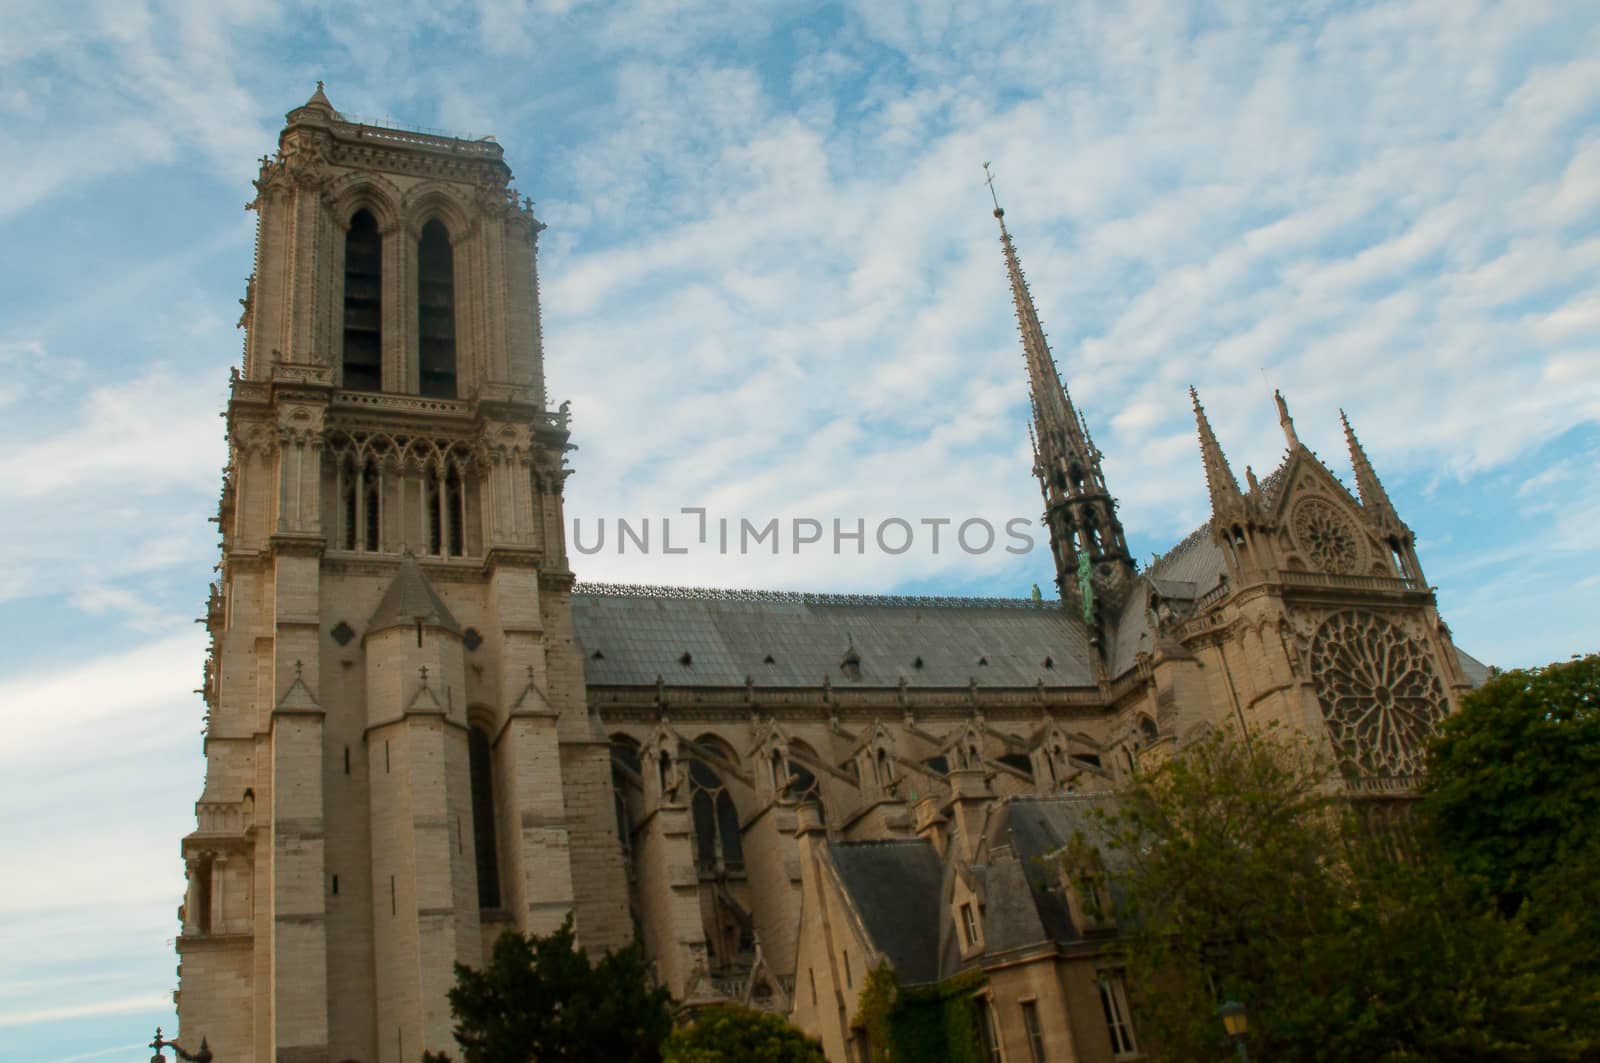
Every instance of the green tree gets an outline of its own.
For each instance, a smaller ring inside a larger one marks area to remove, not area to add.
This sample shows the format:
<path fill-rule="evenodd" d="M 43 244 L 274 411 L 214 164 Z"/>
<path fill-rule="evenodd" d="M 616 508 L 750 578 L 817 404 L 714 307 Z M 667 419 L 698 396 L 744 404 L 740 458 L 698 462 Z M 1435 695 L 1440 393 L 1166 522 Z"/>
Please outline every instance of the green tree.
<path fill-rule="evenodd" d="M 1441 861 L 1423 851 L 1400 863 L 1389 858 L 1339 794 L 1332 769 L 1309 742 L 1264 734 L 1245 743 L 1218 733 L 1130 785 L 1107 816 L 1108 861 L 1121 897 L 1118 920 L 1127 939 L 1127 974 L 1144 1048 L 1163 1060 L 1223 1060 L 1230 1055 L 1216 1011 L 1223 996 L 1237 997 L 1249 1008 L 1251 1049 L 1260 1058 L 1310 1060 L 1578 1060 L 1600 1049 L 1583 1007 L 1594 999 L 1574 977 L 1569 957 L 1549 949 L 1519 921 L 1505 918 Z"/>
<path fill-rule="evenodd" d="M 491 961 L 482 971 L 456 964 L 456 984 L 448 995 L 456 1021 L 454 1033 L 466 1063 L 555 1063 L 602 1060 L 626 1063 L 652 1063 L 660 1059 L 660 1045 L 671 1029 L 669 992 L 651 987 L 638 944 L 605 955 L 592 964 L 585 950 L 577 947 L 570 917 L 558 930 L 545 937 L 503 933 L 493 947 Z M 442 1053 L 426 1053 L 423 1063 L 449 1063 L 451 1057 Z"/>
<path fill-rule="evenodd" d="M 1488 889 L 1508 914 L 1518 911 L 1532 893 L 1550 892 L 1549 903 L 1528 914 L 1538 924 L 1581 905 L 1585 883 L 1592 902 L 1595 879 L 1600 879 L 1600 696 L 1600 653 L 1577 659 L 1499 675 L 1463 699 L 1461 711 L 1443 722 L 1431 749 L 1424 805 L 1443 851 L 1459 869 Z"/>
<path fill-rule="evenodd" d="M 693 1023 L 672 1033 L 663 1046 L 663 1063 L 747 1063 L 752 1060 L 767 1063 L 827 1063 L 821 1045 L 781 1017 L 734 1005 L 720 1005 L 701 1010 Z"/>

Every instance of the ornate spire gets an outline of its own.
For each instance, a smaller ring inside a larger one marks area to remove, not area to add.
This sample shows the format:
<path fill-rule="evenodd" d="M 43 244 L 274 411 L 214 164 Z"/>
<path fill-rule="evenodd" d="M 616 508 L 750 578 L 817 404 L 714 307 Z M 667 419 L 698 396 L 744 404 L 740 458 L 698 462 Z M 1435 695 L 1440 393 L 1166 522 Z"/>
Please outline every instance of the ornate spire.
<path fill-rule="evenodd" d="M 1004 220 L 1005 211 L 998 203 L 991 174 L 987 181 L 995 205 L 993 213 L 999 224 L 1002 245 L 1028 372 L 1035 420 L 1040 438 L 1047 439 L 1053 429 L 1064 436 L 1068 445 L 1085 457 L 1100 457 L 1068 395 L 1052 356 L 1013 243 Z"/>
<path fill-rule="evenodd" d="M 1189 390 L 1196 418 L 1201 452 L 1214 515 L 1220 516 L 1239 507 L 1243 500 L 1237 481 L 1216 438 L 1195 388 L 1191 386 Z"/>
<path fill-rule="evenodd" d="M 1380 525 L 1404 528 L 1387 494 L 1354 432 L 1345 412 L 1341 408 L 1340 415 L 1350 453 L 1356 484 L 1363 509 Z"/>
<path fill-rule="evenodd" d="M 1101 453 L 1096 448 L 1061 379 L 1036 310 L 986 164 L 985 170 L 997 221 L 1029 380 L 1032 421 L 1030 440 L 1034 453 L 1034 471 L 1040 482 L 1056 569 L 1056 582 L 1063 601 L 1083 610 L 1097 629 L 1117 612 L 1136 570 L 1101 469 Z"/>

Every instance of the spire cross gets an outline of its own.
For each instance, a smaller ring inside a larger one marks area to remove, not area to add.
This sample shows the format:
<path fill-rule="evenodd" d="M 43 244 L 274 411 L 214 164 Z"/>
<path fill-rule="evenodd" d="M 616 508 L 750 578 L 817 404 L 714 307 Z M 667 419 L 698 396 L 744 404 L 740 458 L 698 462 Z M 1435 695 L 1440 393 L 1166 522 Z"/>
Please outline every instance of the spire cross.
<path fill-rule="evenodd" d="M 990 169 L 990 163 L 986 161 L 982 165 L 984 171 L 986 175 L 985 183 L 988 187 L 991 193 L 991 197 L 994 203 L 996 216 L 999 217 L 1003 215 L 1003 208 L 1000 207 L 994 187 L 994 182 L 992 173 Z"/>

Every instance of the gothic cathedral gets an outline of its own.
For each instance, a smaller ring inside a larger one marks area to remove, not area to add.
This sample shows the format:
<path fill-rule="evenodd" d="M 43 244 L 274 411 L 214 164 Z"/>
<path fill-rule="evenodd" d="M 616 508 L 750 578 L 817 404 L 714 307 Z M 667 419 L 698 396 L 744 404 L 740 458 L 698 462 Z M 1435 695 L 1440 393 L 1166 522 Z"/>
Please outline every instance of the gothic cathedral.
<path fill-rule="evenodd" d="M 1411 792 L 1425 736 L 1484 671 L 1453 646 L 1404 525 L 1347 422 L 1355 495 L 1300 443 L 1281 395 L 1284 463 L 1241 488 L 1195 396 L 1193 402 L 1213 518 L 1141 572 L 1133 561 L 1092 438 L 1060 380 L 998 204 L 995 209 L 1032 392 L 1034 451 L 1060 600 L 886 597 L 575 584 L 563 535 L 568 419 L 545 396 L 536 253 L 541 225 L 513 189 L 500 145 L 347 122 L 320 88 L 288 121 L 256 183 L 257 256 L 244 303 L 245 352 L 226 407 L 229 454 L 218 513 L 223 554 L 208 606 L 206 781 L 188 837 L 177 1000 L 184 1041 L 207 1040 L 218 1059 L 282 1063 L 398 1063 L 454 1047 L 447 999 L 455 964 L 480 965 L 501 931 L 550 932 L 569 917 L 591 951 L 641 940 L 656 977 L 685 1007 L 730 1000 L 783 1014 L 822 1040 L 832 1061 L 867 1059 L 866 1032 L 852 1022 L 865 974 L 886 963 L 906 986 L 982 972 L 975 1003 L 993 1059 L 1102 1061 L 1137 1056 L 1139 1032 L 1116 971 L 1114 922 L 1072 882 L 1057 889 L 1024 872 L 1070 840 L 1096 797 L 1218 727 L 1289 726 L 1325 742 L 1353 797 L 1380 807 Z"/>

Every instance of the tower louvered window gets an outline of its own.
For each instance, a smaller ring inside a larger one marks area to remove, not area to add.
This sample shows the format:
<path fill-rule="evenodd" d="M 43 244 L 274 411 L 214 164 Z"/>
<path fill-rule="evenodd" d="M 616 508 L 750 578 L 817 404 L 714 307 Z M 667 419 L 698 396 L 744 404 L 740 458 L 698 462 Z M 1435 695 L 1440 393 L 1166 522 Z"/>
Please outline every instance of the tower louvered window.
<path fill-rule="evenodd" d="M 343 343 L 343 386 L 350 389 L 376 391 L 382 389 L 381 352 L 381 253 L 382 238 L 374 218 L 367 210 L 360 210 L 352 217 L 346 237 Z"/>
<path fill-rule="evenodd" d="M 418 247 L 419 389 L 422 396 L 456 398 L 457 388 L 453 255 L 448 232 L 443 224 L 435 218 L 423 227 Z"/>

